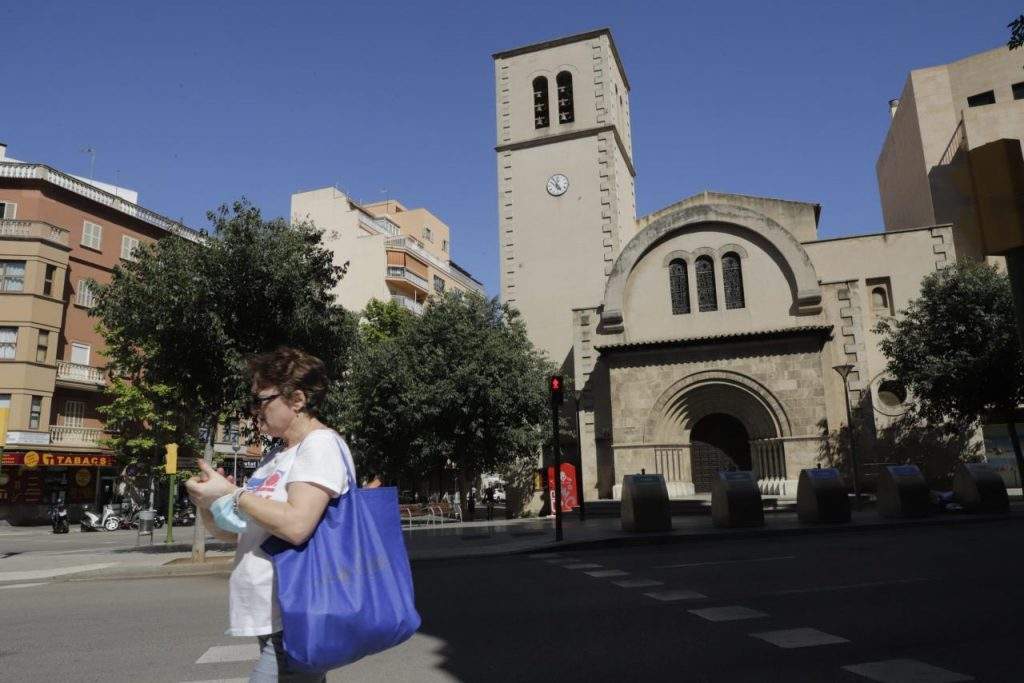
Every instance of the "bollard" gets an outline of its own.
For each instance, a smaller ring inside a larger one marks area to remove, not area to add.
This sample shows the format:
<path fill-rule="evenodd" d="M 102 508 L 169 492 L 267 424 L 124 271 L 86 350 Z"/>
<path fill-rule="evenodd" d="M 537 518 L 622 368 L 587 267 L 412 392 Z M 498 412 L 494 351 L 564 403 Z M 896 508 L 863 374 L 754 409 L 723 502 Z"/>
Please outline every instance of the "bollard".
<path fill-rule="evenodd" d="M 621 523 L 623 531 L 642 532 L 670 531 L 672 527 L 667 487 L 663 476 L 659 474 L 624 475 L 621 498 Z"/>
<path fill-rule="evenodd" d="M 931 502 L 929 488 L 919 468 L 915 465 L 889 465 L 880 470 L 877 483 L 877 503 L 879 515 L 886 517 L 922 517 L 930 514 Z"/>
<path fill-rule="evenodd" d="M 712 484 L 712 518 L 714 525 L 719 527 L 760 526 L 764 524 L 764 515 L 760 491 L 753 473 L 748 471 L 724 471 L 718 473 Z"/>
<path fill-rule="evenodd" d="M 801 522 L 849 522 L 851 518 L 851 510 L 846 486 L 842 479 L 838 470 L 834 468 L 818 468 L 814 469 L 803 469 L 799 476 L 797 495 L 797 507 L 798 517 Z"/>
<path fill-rule="evenodd" d="M 953 480 L 953 491 L 955 499 L 970 513 L 1009 513 L 1009 502 L 1005 483 L 997 471 L 986 463 L 961 463 L 957 468 Z"/>

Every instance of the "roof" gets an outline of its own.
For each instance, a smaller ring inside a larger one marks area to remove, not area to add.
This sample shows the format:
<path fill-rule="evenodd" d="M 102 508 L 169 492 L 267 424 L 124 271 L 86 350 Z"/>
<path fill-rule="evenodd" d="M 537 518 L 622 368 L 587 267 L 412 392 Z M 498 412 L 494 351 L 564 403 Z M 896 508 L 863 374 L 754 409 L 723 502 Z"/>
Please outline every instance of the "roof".
<path fill-rule="evenodd" d="M 474 282 L 481 286 L 481 290 L 483 287 L 483 283 L 478 280 L 468 271 L 460 266 L 453 260 L 449 259 L 450 266 L 461 273 Z"/>
<path fill-rule="evenodd" d="M 821 338 L 825 338 L 831 335 L 834 325 L 805 325 L 791 327 L 733 333 L 729 333 L 657 340 L 642 340 L 604 344 L 594 344 L 594 348 L 600 351 L 625 351 L 702 345 L 712 342 L 737 342 L 761 339 L 813 336 Z"/>
<path fill-rule="evenodd" d="M 492 54 L 493 59 L 509 58 L 520 55 L 595 38 L 603 35 L 607 37 L 621 77 L 627 90 L 631 90 L 621 59 L 609 28 L 603 28 L 531 44 Z"/>

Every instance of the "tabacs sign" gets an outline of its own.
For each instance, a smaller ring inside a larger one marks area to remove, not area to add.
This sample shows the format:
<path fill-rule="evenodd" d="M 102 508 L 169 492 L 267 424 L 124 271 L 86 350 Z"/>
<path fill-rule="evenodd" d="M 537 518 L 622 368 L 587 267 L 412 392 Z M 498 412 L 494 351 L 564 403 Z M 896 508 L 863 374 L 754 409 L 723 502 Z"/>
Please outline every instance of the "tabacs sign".
<path fill-rule="evenodd" d="M 44 466 L 65 467 L 69 466 L 80 467 L 112 467 L 116 464 L 114 456 L 108 455 L 84 454 L 52 454 L 46 453 L 40 454 L 34 451 L 29 451 L 24 453 L 3 453 L 2 460 L 2 465 L 19 465 L 29 468 Z"/>

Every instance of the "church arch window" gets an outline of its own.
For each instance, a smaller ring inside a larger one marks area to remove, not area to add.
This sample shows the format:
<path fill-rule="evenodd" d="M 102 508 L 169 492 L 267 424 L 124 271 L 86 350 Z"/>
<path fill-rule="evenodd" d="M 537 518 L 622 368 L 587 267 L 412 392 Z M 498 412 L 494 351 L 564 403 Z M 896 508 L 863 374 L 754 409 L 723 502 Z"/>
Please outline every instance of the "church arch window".
<path fill-rule="evenodd" d="M 669 265 L 670 294 L 673 315 L 683 314 L 687 314 L 691 312 L 689 296 L 687 266 L 685 261 L 681 259 L 675 259 Z"/>
<path fill-rule="evenodd" d="M 729 252 L 722 256 L 722 266 L 723 280 L 726 309 L 737 309 L 745 307 L 741 258 L 736 252 Z"/>
<path fill-rule="evenodd" d="M 548 128 L 550 119 L 549 114 L 548 79 L 542 75 L 533 80 L 533 104 L 535 123 L 535 129 Z"/>
<path fill-rule="evenodd" d="M 875 312 L 883 313 L 887 313 L 889 308 L 888 297 L 884 287 L 874 287 L 871 292 L 872 306 Z"/>
<path fill-rule="evenodd" d="M 699 311 L 704 312 L 717 310 L 717 297 L 714 270 L 714 264 L 712 258 L 705 255 L 697 258 L 695 262 L 695 269 L 697 286 L 698 302 Z"/>
<path fill-rule="evenodd" d="M 558 106 L 559 124 L 570 123 L 574 121 L 574 104 L 573 95 L 572 74 L 568 71 L 562 71 L 557 75 L 556 79 Z"/>

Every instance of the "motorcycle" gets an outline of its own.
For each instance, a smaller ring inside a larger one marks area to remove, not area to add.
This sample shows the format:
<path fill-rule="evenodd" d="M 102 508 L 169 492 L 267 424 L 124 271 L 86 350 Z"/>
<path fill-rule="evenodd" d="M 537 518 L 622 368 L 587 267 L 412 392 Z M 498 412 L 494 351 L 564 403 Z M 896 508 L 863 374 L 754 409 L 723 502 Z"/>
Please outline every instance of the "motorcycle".
<path fill-rule="evenodd" d="M 121 527 L 121 520 L 120 505 L 104 505 L 101 515 L 89 509 L 84 509 L 82 518 L 80 524 L 81 531 L 94 531 L 98 530 L 115 531 Z"/>
<path fill-rule="evenodd" d="M 49 511 L 49 515 L 53 534 L 69 533 L 68 512 L 62 501 L 51 506 Z"/>
<path fill-rule="evenodd" d="M 196 520 L 196 516 L 194 508 L 186 505 L 177 507 L 174 512 L 173 523 L 176 526 L 193 526 Z"/>

